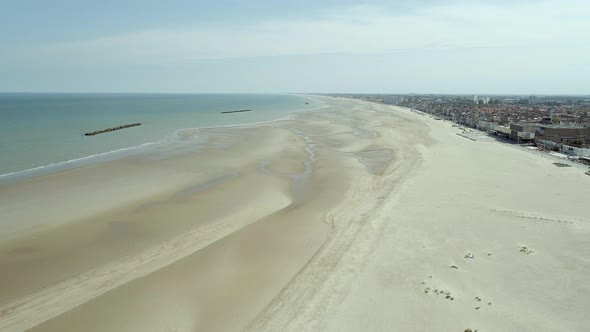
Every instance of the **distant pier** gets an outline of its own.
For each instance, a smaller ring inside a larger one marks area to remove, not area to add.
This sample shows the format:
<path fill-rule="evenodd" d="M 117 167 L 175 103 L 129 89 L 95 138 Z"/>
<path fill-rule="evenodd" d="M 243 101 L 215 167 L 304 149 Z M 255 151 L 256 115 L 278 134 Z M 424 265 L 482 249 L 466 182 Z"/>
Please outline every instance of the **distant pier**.
<path fill-rule="evenodd" d="M 87 136 L 92 136 L 100 134 L 114 131 L 128 128 L 142 125 L 142 123 L 131 123 L 133 124 L 128 124 L 110 128 L 103 129 L 91 132 L 88 132 L 83 135 Z"/>
<path fill-rule="evenodd" d="M 238 113 L 243 112 L 249 112 L 253 110 L 250 109 L 245 109 L 241 110 L 227 111 L 225 111 L 219 112 L 222 114 Z"/>

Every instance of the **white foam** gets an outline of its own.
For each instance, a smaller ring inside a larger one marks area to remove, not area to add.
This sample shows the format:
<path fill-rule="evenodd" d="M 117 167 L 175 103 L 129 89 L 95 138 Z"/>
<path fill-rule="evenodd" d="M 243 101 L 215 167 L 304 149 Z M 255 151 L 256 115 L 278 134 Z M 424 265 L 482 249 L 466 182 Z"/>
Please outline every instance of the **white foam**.
<path fill-rule="evenodd" d="M 139 145 L 91 155 L 79 158 L 69 160 L 57 163 L 54 163 L 20 171 L 2 174 L 0 174 L 0 183 L 10 182 L 15 180 L 37 175 L 46 174 L 61 170 L 70 169 L 92 164 L 94 162 L 112 159 L 107 159 L 110 156 L 114 157 L 113 159 L 116 159 L 118 154 L 122 154 L 134 150 L 138 150 L 142 148 L 146 148 L 160 143 L 160 141 L 150 142 Z"/>

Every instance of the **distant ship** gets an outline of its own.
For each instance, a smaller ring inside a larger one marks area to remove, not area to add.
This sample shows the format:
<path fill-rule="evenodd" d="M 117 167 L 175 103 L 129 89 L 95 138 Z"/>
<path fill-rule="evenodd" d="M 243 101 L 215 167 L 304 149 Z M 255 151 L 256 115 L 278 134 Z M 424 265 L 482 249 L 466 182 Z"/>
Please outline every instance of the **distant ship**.
<path fill-rule="evenodd" d="M 245 109 L 241 110 L 227 111 L 225 111 L 219 112 L 222 114 L 236 113 L 243 112 L 249 112 L 253 110 L 250 109 Z"/>

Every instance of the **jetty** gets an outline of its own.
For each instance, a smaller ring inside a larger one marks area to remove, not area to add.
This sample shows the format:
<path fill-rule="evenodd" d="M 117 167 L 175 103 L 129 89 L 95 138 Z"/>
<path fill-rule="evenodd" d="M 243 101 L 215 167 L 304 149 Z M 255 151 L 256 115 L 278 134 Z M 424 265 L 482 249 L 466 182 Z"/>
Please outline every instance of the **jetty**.
<path fill-rule="evenodd" d="M 243 112 L 249 112 L 253 110 L 250 109 L 245 109 L 241 110 L 227 111 L 225 111 L 219 112 L 222 114 L 238 113 Z"/>
<path fill-rule="evenodd" d="M 87 136 L 92 136 L 100 134 L 114 131 L 128 128 L 142 125 L 142 123 L 133 123 L 129 124 L 119 126 L 103 129 L 91 132 L 88 132 L 83 135 Z"/>

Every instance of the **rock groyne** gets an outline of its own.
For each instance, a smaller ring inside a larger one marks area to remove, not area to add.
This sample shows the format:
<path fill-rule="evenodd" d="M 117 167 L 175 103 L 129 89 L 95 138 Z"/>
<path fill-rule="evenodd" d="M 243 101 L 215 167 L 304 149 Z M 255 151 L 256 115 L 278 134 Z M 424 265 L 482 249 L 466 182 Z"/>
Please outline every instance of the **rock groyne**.
<path fill-rule="evenodd" d="M 108 128 L 95 131 L 91 132 L 88 132 L 83 135 L 87 136 L 92 136 L 100 134 L 114 131 L 128 128 L 142 125 L 142 123 L 131 123 L 133 124 L 128 124 L 115 127 Z"/>
<path fill-rule="evenodd" d="M 250 109 L 245 109 L 241 110 L 227 111 L 225 111 L 219 112 L 222 114 L 238 113 L 241 112 L 249 112 L 253 110 Z"/>

